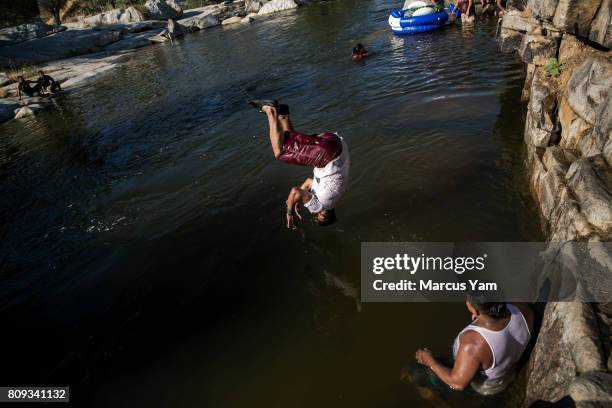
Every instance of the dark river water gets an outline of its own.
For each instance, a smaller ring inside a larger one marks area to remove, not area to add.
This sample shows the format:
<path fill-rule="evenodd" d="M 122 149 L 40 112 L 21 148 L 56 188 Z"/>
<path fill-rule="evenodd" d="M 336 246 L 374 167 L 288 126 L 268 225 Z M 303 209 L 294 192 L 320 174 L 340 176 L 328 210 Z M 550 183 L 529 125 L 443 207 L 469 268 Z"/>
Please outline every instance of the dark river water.
<path fill-rule="evenodd" d="M 391 34 L 386 22 L 392 3 L 382 1 L 336 0 L 245 26 L 205 30 L 173 45 L 144 48 L 131 55 L 122 66 L 84 88 L 55 100 L 56 109 L 29 119 L 0 124 L 0 271 L 0 322 L 3 328 L 1 385 L 71 385 L 71 398 L 80 406 L 135 407 L 387 407 L 440 405 L 399 380 L 399 368 L 412 361 L 416 347 L 427 346 L 437 354 L 449 355 L 453 337 L 470 320 L 463 304 L 362 304 L 358 303 L 360 242 L 367 241 L 541 241 L 538 219 L 528 196 L 522 159 L 523 111 L 520 102 L 523 67 L 513 56 L 501 54 L 494 40 L 495 23 L 479 24 L 475 28 L 447 27 L 436 32 L 400 38 Z M 309 175 L 309 169 L 273 161 L 265 118 L 245 105 L 245 98 L 274 97 L 291 104 L 294 126 L 305 132 L 338 131 L 350 145 L 352 164 L 349 189 L 338 206 L 338 224 L 322 229 L 308 220 L 297 232 L 284 229 L 284 203 L 288 190 Z M 373 53 L 364 65 L 350 60 L 350 51 L 355 42 L 363 42 Z"/>

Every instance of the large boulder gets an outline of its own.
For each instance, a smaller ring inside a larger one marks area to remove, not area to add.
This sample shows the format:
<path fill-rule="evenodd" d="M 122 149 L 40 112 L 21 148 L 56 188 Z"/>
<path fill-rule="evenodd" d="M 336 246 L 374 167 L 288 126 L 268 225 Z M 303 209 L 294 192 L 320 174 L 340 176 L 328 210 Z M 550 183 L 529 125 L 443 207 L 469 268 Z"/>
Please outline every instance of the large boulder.
<path fill-rule="evenodd" d="M 101 25 L 106 25 L 125 24 L 144 21 L 143 15 L 134 7 L 129 7 L 126 9 L 116 9 L 106 12 L 83 18 L 81 21 L 83 27 L 93 27 Z"/>
<path fill-rule="evenodd" d="M 0 46 L 14 45 L 24 41 L 40 38 L 66 30 L 66 26 L 51 26 L 39 21 L 37 22 L 25 24 L 14 27 L 5 28 L 0 30 Z"/>
<path fill-rule="evenodd" d="M 530 3 L 533 14 L 536 18 L 539 18 L 545 20 L 552 21 L 559 2 L 559 0 L 530 0 Z"/>
<path fill-rule="evenodd" d="M 612 48 L 612 0 L 603 0 L 599 9 L 594 19 L 591 24 L 591 30 L 589 35 L 589 39 L 600 44 L 605 47 Z"/>
<path fill-rule="evenodd" d="M 559 0 L 552 22 L 558 29 L 581 36 L 588 37 L 590 32 L 591 24 L 598 10 L 602 0 Z"/>
<path fill-rule="evenodd" d="M 299 6 L 292 0 L 272 0 L 264 4 L 258 12 L 259 15 L 264 15 L 286 10 L 293 9 L 297 8 Z"/>
<path fill-rule="evenodd" d="M 212 14 L 209 14 L 205 15 L 199 16 L 193 20 L 193 26 L 197 27 L 199 29 L 203 29 L 218 25 L 221 23 L 220 22 L 219 18 Z"/>
<path fill-rule="evenodd" d="M 589 123 L 594 124 L 608 102 L 610 91 L 612 88 L 612 62 L 609 58 L 601 57 L 593 57 L 588 59 L 577 68 L 573 72 L 568 84 L 568 102 L 574 111 Z"/>
<path fill-rule="evenodd" d="M 546 147 L 552 139 L 555 128 L 556 120 L 555 110 L 556 106 L 556 94 L 553 86 L 545 81 L 541 78 L 541 74 L 538 70 L 535 75 L 530 90 L 530 101 L 528 106 L 528 110 L 524 137 L 526 143 L 538 147 Z"/>
<path fill-rule="evenodd" d="M 612 406 L 612 374 L 601 372 L 589 372 L 578 377 L 569 385 L 569 393 L 579 408 L 581 403 L 592 404 L 584 406 L 601 407 L 608 407 Z"/>
<path fill-rule="evenodd" d="M 568 302 L 548 303 L 545 310 L 541 329 L 535 346 L 527 365 L 527 382 L 525 400 L 522 406 L 529 406 L 537 400 L 552 402 L 557 401 L 568 394 L 568 390 L 576 375 L 593 371 L 601 371 L 605 368 L 599 337 L 599 331 L 595 314 L 591 305 L 587 303 Z"/>
<path fill-rule="evenodd" d="M 102 31 L 90 30 L 87 29 L 83 30 L 69 30 L 39 39 L 35 41 L 25 42 L 10 46 L 3 47 L 0 56 L 0 67 L 7 67 L 12 65 L 35 64 L 101 51 L 108 45 L 121 39 L 123 34 L 121 31 L 106 30 Z"/>
<path fill-rule="evenodd" d="M 559 44 L 559 38 L 546 35 L 527 34 L 522 37 L 522 41 L 518 51 L 523 61 L 528 64 L 534 64 L 540 66 L 545 65 L 549 58 L 556 57 Z"/>
<path fill-rule="evenodd" d="M 158 20 L 177 19 L 181 17 L 183 13 L 182 8 L 173 0 L 147 0 L 145 7 L 148 11 L 150 19 Z"/>
<path fill-rule="evenodd" d="M 228 18 L 223 20 L 221 24 L 224 25 L 229 25 L 241 23 L 242 19 L 242 17 L 238 16 L 233 16 L 235 17 L 230 17 Z"/>
<path fill-rule="evenodd" d="M 581 209 L 590 223 L 605 232 L 612 232 L 612 196 L 612 169 L 607 164 L 601 155 L 591 157 L 578 160 L 571 165 L 566 175 L 567 184 L 574 194 L 578 201 Z"/>

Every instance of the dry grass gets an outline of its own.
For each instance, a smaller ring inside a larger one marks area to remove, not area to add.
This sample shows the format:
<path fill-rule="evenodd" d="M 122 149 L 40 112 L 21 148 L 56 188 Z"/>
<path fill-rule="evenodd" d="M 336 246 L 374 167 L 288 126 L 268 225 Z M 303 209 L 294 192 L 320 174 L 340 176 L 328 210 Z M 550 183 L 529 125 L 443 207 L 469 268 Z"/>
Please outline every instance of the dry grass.
<path fill-rule="evenodd" d="M 22 76 L 26 79 L 30 78 L 34 78 L 38 76 L 38 71 L 41 69 L 33 65 L 23 65 L 18 67 L 14 66 L 10 66 L 6 73 L 10 80 L 17 83 L 18 76 Z M 44 71 L 47 74 L 57 71 L 60 68 L 45 68 Z"/>
<path fill-rule="evenodd" d="M 33 77 L 37 75 L 38 70 L 35 66 L 31 65 L 24 65 L 19 67 L 12 66 L 7 70 L 6 74 L 13 82 L 17 82 L 18 76 L 22 76 L 27 79 L 28 78 Z"/>

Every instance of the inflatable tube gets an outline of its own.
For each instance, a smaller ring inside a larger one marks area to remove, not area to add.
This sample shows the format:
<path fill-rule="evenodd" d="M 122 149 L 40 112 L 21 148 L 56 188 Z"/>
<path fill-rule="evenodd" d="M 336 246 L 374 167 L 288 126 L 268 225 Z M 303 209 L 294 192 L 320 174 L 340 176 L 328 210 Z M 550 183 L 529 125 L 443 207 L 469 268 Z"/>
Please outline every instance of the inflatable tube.
<path fill-rule="evenodd" d="M 430 14 L 423 16 L 399 18 L 399 25 L 402 27 L 406 27 L 424 25 L 434 25 L 436 24 L 441 25 L 445 24 L 448 19 L 448 14 L 445 12 L 440 12 L 436 13 Z"/>
<path fill-rule="evenodd" d="M 410 17 L 398 17 L 403 15 L 403 13 L 393 9 L 388 20 L 388 22 L 393 32 L 397 34 L 410 34 L 431 31 L 441 27 L 447 22 L 449 17 L 447 13 L 442 11 L 442 12 L 435 13 L 422 16 Z"/>
<path fill-rule="evenodd" d="M 397 29 L 392 27 L 392 31 L 396 34 L 413 34 L 426 32 L 435 30 L 440 28 L 442 26 L 435 24 L 437 25 L 422 25 L 416 26 L 404 27 Z"/>
<path fill-rule="evenodd" d="M 408 5 L 407 9 L 410 9 L 422 7 L 432 6 L 434 5 L 430 2 L 424 1 L 413 1 Z"/>
<path fill-rule="evenodd" d="M 423 7 L 416 10 L 412 13 L 412 16 L 415 17 L 427 15 L 435 13 L 435 9 L 434 11 L 433 7 Z"/>

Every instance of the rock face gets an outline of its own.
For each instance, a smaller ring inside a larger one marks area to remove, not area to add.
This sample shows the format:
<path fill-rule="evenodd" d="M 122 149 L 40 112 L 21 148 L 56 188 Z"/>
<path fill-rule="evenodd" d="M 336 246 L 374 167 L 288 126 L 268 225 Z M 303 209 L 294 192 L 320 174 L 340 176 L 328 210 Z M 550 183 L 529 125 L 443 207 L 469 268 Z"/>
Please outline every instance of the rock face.
<path fill-rule="evenodd" d="M 223 20 L 221 24 L 224 25 L 229 25 L 241 23 L 242 19 L 242 17 L 236 16 L 228 18 L 224 20 Z"/>
<path fill-rule="evenodd" d="M 108 45 L 121 39 L 123 35 L 121 31 L 72 30 L 68 30 L 56 34 L 39 39 L 35 41 L 20 43 L 15 45 L 3 47 L 0 56 L 0 67 L 7 67 L 12 65 L 31 64 L 36 64 L 75 56 L 83 54 L 101 51 Z"/>
<path fill-rule="evenodd" d="M 503 20 L 499 37 L 502 50 L 517 52 L 528 67 L 523 95 L 528 107 L 525 128 L 526 160 L 530 173 L 530 187 L 540 212 L 543 227 L 552 248 L 556 242 L 585 241 L 594 249 L 597 243 L 609 241 L 612 236 L 612 58 L 611 52 L 592 47 L 586 38 L 608 48 L 611 44 L 611 0 L 528 0 L 523 12 L 510 7 Z M 536 401 L 555 402 L 565 397 L 571 397 L 578 407 L 612 406 L 612 359 L 610 343 L 612 328 L 612 308 L 597 304 L 565 303 L 548 303 L 544 313 L 542 327 L 526 368 L 526 393 L 522 406 L 529 406 Z M 611 263 L 611 254 L 592 251 L 588 255 L 601 265 Z M 554 56 L 562 65 L 559 75 L 554 76 L 544 68 Z"/>
<path fill-rule="evenodd" d="M 173 0 L 149 0 L 145 3 L 145 7 L 148 11 L 150 19 L 158 20 L 177 19 L 181 17 L 183 13 L 182 8 Z"/>
<path fill-rule="evenodd" d="M 126 24 L 134 22 L 139 22 L 144 21 L 144 18 L 140 12 L 133 7 L 129 7 L 126 9 L 117 9 L 87 17 L 81 20 L 84 27 L 93 27 L 101 25 Z"/>
<path fill-rule="evenodd" d="M 269 14 L 285 10 L 294 9 L 299 6 L 292 0 L 271 0 L 263 5 L 258 12 L 259 15 Z"/>
<path fill-rule="evenodd" d="M 38 22 L 25 24 L 18 26 L 5 28 L 0 31 L 0 46 L 14 45 L 24 41 L 40 38 L 66 30 L 66 27 L 62 26 L 51 26 L 39 21 Z"/>

